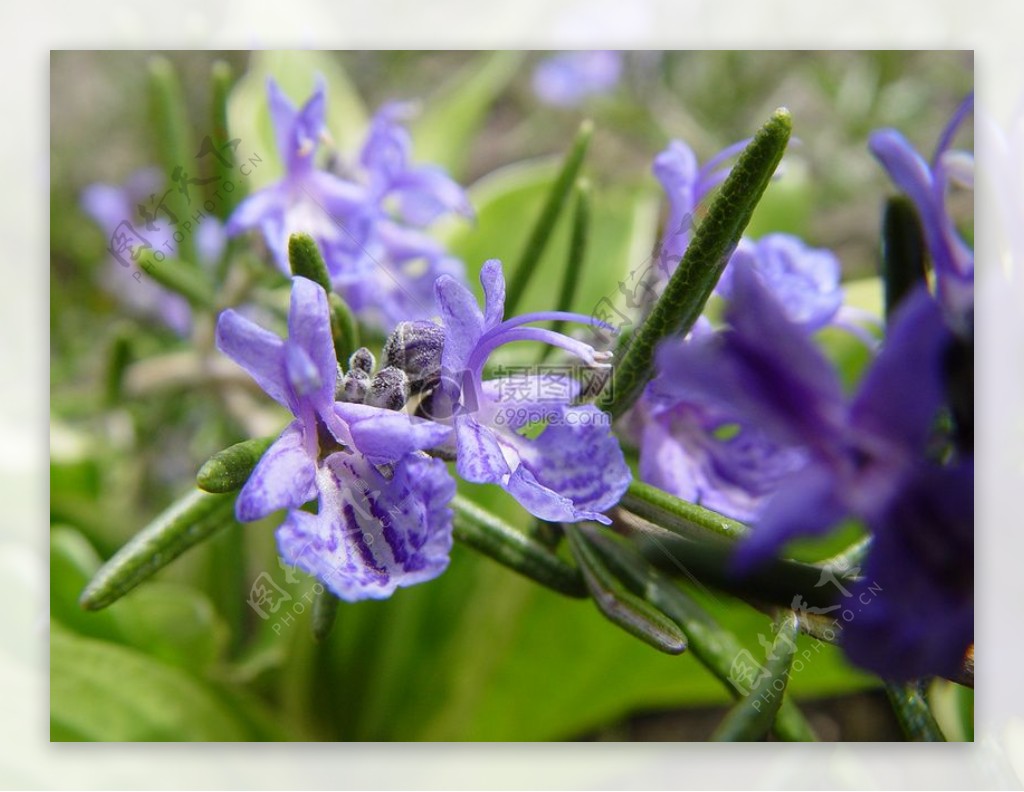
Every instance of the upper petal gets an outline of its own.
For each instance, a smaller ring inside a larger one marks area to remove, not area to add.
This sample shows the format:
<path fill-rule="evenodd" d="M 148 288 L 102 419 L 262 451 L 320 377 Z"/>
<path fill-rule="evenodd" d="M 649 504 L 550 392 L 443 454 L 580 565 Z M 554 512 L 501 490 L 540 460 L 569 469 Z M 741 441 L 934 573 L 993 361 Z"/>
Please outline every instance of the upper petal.
<path fill-rule="evenodd" d="M 318 410 L 333 402 L 338 367 L 331 330 L 329 309 L 326 292 L 320 285 L 297 275 L 293 280 L 290 309 L 288 321 L 289 331 L 289 342 L 297 344 L 311 360 L 319 376 L 319 386 L 315 394 Z"/>
<path fill-rule="evenodd" d="M 484 332 L 484 317 L 473 295 L 466 286 L 450 275 L 441 275 L 435 282 L 434 287 L 436 300 L 445 330 L 445 342 L 442 358 L 442 365 L 444 369 L 454 375 L 461 373 L 464 369 L 475 346 Z"/>
<path fill-rule="evenodd" d="M 283 342 L 278 336 L 260 327 L 233 310 L 229 309 L 221 313 L 218 319 L 216 331 L 216 344 L 218 349 L 246 370 L 263 390 L 276 401 L 290 409 L 294 409 L 284 369 Z"/>

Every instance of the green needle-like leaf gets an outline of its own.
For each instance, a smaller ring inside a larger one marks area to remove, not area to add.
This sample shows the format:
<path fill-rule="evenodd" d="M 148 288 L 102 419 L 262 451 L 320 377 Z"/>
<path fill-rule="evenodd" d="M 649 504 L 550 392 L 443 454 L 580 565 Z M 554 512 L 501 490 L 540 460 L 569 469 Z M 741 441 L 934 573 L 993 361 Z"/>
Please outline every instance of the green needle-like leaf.
<path fill-rule="evenodd" d="M 908 740 L 928 742 L 942 742 L 946 740 L 931 711 L 921 687 L 916 683 L 899 684 L 887 683 L 886 690 L 895 713 Z"/>
<path fill-rule="evenodd" d="M 687 333 L 703 310 L 754 210 L 782 158 L 791 133 L 792 121 L 788 111 L 780 108 L 757 133 L 742 154 L 710 204 L 707 214 L 696 230 L 682 259 L 644 323 L 637 329 L 616 368 L 609 383 L 596 403 L 616 418 L 632 405 L 652 375 L 655 348 L 663 338 Z"/>
<path fill-rule="evenodd" d="M 214 310 L 214 288 L 209 278 L 191 262 L 155 255 L 159 251 L 147 250 L 140 253 L 139 260 L 140 270 L 166 288 L 183 296 L 193 306 L 201 309 Z"/>
<path fill-rule="evenodd" d="M 687 647 L 686 638 L 678 625 L 651 604 L 628 590 L 609 570 L 576 525 L 565 525 L 570 547 L 582 571 L 585 582 L 598 608 L 604 616 L 627 632 L 663 652 L 670 654 L 681 654 Z"/>
<path fill-rule="evenodd" d="M 328 291 L 328 302 L 331 313 L 331 328 L 337 358 L 343 369 L 348 368 L 350 355 L 360 346 L 360 336 L 358 326 L 354 316 L 345 301 L 335 293 Z"/>
<path fill-rule="evenodd" d="M 454 536 L 458 540 L 507 567 L 555 591 L 573 597 L 586 597 L 587 591 L 580 572 L 538 542 L 530 538 L 462 496 L 457 495 L 452 503 L 455 512 L 454 521 Z"/>
<path fill-rule="evenodd" d="M 212 122 L 211 141 L 217 150 L 214 159 L 214 172 L 217 179 L 214 185 L 219 196 L 218 215 L 222 220 L 226 220 L 245 194 L 245 179 L 234 179 L 234 150 L 226 145 L 230 140 L 227 117 L 227 106 L 233 78 L 230 65 L 226 62 L 217 60 L 211 67 L 211 112 Z M 219 189 L 227 182 L 233 182 L 233 189 L 229 191 Z"/>
<path fill-rule="evenodd" d="M 926 279 L 924 236 L 921 223 L 913 203 L 905 196 L 895 196 L 887 200 L 884 211 L 882 241 L 882 275 L 885 286 L 885 313 L 888 318 L 898 304 L 915 286 Z"/>
<path fill-rule="evenodd" d="M 734 672 L 734 665 L 745 649 L 732 634 L 725 630 L 697 603 L 693 600 L 672 580 L 648 564 L 632 545 L 622 538 L 601 529 L 587 530 L 588 538 L 614 573 L 629 586 L 634 593 L 642 597 L 667 615 L 681 628 L 686 637 L 690 653 L 704 665 L 736 697 L 744 692 L 738 687 Z M 812 741 L 816 739 L 813 731 L 797 707 L 791 701 L 785 701 L 776 716 L 774 730 L 779 739 L 791 741 Z"/>
<path fill-rule="evenodd" d="M 194 161 L 195 151 L 190 134 L 186 105 L 179 80 L 172 65 L 166 58 L 159 57 L 151 60 L 149 66 L 149 76 L 152 113 L 159 148 L 158 155 L 166 179 L 170 182 L 176 169 L 180 168 L 189 171 Z M 178 244 L 178 254 L 186 261 L 196 261 L 194 234 L 185 232 Z M 187 220 L 182 209 L 183 222 Z"/>
<path fill-rule="evenodd" d="M 228 493 L 240 489 L 245 483 L 264 453 L 276 438 L 268 437 L 246 440 L 226 448 L 210 457 L 198 471 L 196 479 L 199 488 L 210 493 Z"/>
<path fill-rule="evenodd" d="M 106 365 L 105 375 L 104 404 L 110 406 L 117 404 L 121 397 L 125 372 L 131 361 L 132 355 L 131 327 L 123 326 L 117 329 L 109 350 Z"/>
<path fill-rule="evenodd" d="M 564 269 L 562 283 L 555 310 L 567 312 L 571 311 L 577 288 L 582 279 L 590 222 L 590 187 L 588 179 L 580 178 L 576 184 L 576 198 L 568 256 L 568 266 Z M 540 360 L 542 364 L 556 347 L 550 345 L 543 345 Z M 562 319 L 552 324 L 552 331 L 561 332 L 565 324 Z"/>
<path fill-rule="evenodd" d="M 311 626 L 313 637 L 318 643 L 324 641 L 330 634 L 334 626 L 340 601 L 333 593 L 325 588 L 316 595 L 312 605 Z"/>
<path fill-rule="evenodd" d="M 766 672 L 760 676 L 748 694 L 731 710 L 712 736 L 714 741 L 754 741 L 762 739 L 768 732 L 782 704 L 795 653 L 798 630 L 796 617 L 790 610 L 776 619 L 774 629 L 777 634 L 767 660 Z"/>
<path fill-rule="evenodd" d="M 505 312 L 506 316 L 514 315 L 531 277 L 539 263 L 557 222 L 568 201 L 569 194 L 576 181 L 593 133 L 593 123 L 586 119 L 581 125 L 571 148 L 554 182 L 510 279 L 506 291 Z"/>
<path fill-rule="evenodd" d="M 331 290 L 331 284 L 326 264 L 313 237 L 307 233 L 294 233 L 289 237 L 288 248 L 289 261 L 293 275 L 304 277 L 317 283 L 329 294 Z"/>
<path fill-rule="evenodd" d="M 682 500 L 658 488 L 634 479 L 620 502 L 620 506 L 647 520 L 682 536 L 698 540 L 705 539 L 710 535 L 732 539 L 746 535 L 749 529 L 742 523 L 697 505 Z"/>
<path fill-rule="evenodd" d="M 227 494 L 212 494 L 195 490 L 177 501 L 160 514 L 125 545 L 99 570 L 80 597 L 80 605 L 87 610 L 96 610 L 106 607 L 126 594 L 190 548 L 206 539 L 232 521 L 234 496 Z"/>

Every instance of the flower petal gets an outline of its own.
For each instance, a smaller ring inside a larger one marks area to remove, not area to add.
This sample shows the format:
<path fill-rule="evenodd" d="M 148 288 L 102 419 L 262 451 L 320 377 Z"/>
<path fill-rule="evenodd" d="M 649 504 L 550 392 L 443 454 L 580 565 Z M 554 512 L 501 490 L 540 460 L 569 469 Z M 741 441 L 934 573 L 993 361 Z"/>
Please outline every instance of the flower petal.
<path fill-rule="evenodd" d="M 891 321 L 881 352 L 865 376 L 850 409 L 850 426 L 857 432 L 897 443 L 911 456 L 924 451 L 937 412 L 945 397 L 944 356 L 953 338 L 945 324 L 940 306 L 929 293 L 926 286 L 921 285 L 899 305 Z"/>
<path fill-rule="evenodd" d="M 320 285 L 297 275 L 293 280 L 289 317 L 289 343 L 294 343 L 302 349 L 316 368 L 319 380 L 314 402 L 317 409 L 325 409 L 333 402 L 338 368 L 330 322 L 330 315 L 326 292 Z"/>
<path fill-rule="evenodd" d="M 502 483 L 511 470 L 494 433 L 470 414 L 455 418 L 457 451 L 457 471 L 462 478 L 468 481 L 479 483 Z"/>
<path fill-rule="evenodd" d="M 347 601 L 388 598 L 396 589 L 433 579 L 446 569 L 452 542 L 452 512 L 447 506 L 456 488 L 443 462 L 412 454 L 396 465 L 390 481 L 359 457 L 333 454 L 319 475 L 320 509 L 318 516 L 294 510 L 276 533 L 282 559 L 319 578 L 335 595 Z"/>
<path fill-rule="evenodd" d="M 557 502 L 561 499 L 570 503 L 570 514 L 556 519 L 575 521 L 589 519 L 610 522 L 602 513 L 619 502 L 632 477 L 618 442 L 610 430 L 610 417 L 592 404 L 572 407 L 562 405 L 557 421 L 548 425 L 534 441 L 523 439 L 517 442 L 522 467 L 530 476 L 517 469 L 510 482 L 509 492 L 528 496 L 529 502 L 522 502 L 532 513 L 545 519 L 553 519 L 533 510 L 551 507 L 560 512 L 565 508 Z M 552 493 L 545 506 L 541 505 L 541 493 L 533 482 Z"/>
<path fill-rule="evenodd" d="M 480 279 L 485 296 L 484 324 L 487 329 L 493 328 L 502 321 L 504 315 L 506 286 L 501 262 L 495 258 L 485 262 L 481 268 Z"/>
<path fill-rule="evenodd" d="M 218 319 L 216 331 L 216 344 L 218 349 L 247 371 L 264 391 L 276 401 L 290 409 L 294 408 L 284 370 L 283 342 L 278 336 L 260 327 L 233 310 L 229 309 L 221 313 Z"/>
<path fill-rule="evenodd" d="M 300 422 L 294 420 L 264 454 L 239 494 L 236 504 L 236 516 L 240 522 L 251 522 L 262 518 L 280 509 L 299 507 L 315 497 L 315 462 L 310 456 L 304 444 L 303 431 Z"/>
<path fill-rule="evenodd" d="M 442 356 L 442 367 L 453 376 L 462 373 L 474 348 L 484 331 L 484 317 L 479 308 L 476 299 L 466 286 L 450 275 L 442 275 L 436 281 L 434 286 L 436 299 L 445 329 L 445 344 Z"/>
<path fill-rule="evenodd" d="M 376 463 L 391 462 L 401 458 L 411 452 L 440 446 L 447 441 L 452 431 L 450 427 L 403 413 L 364 404 L 334 403 L 334 412 L 348 427 L 352 441 L 357 449 Z"/>

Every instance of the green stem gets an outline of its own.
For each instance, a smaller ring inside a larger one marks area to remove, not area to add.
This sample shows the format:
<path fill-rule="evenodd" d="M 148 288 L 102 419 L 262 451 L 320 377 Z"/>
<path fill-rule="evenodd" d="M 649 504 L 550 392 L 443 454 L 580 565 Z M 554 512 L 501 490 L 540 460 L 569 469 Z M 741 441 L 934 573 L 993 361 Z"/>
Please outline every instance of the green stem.
<path fill-rule="evenodd" d="M 768 732 L 782 705 L 796 649 L 796 640 L 798 633 L 797 620 L 792 612 L 784 612 L 775 622 L 774 630 L 777 635 L 772 647 L 764 673 L 760 675 L 751 690 L 729 713 L 712 735 L 713 741 L 754 741 L 762 739 Z"/>
<path fill-rule="evenodd" d="M 923 691 L 918 683 L 908 683 L 904 684 L 886 683 L 886 691 L 894 711 L 907 739 L 912 741 L 941 742 L 946 740 L 929 707 Z"/>
<path fill-rule="evenodd" d="M 580 572 L 538 542 L 530 538 L 464 497 L 457 494 L 452 503 L 455 512 L 454 521 L 454 536 L 458 540 L 507 567 L 553 590 L 571 597 L 584 597 L 588 595 Z"/>

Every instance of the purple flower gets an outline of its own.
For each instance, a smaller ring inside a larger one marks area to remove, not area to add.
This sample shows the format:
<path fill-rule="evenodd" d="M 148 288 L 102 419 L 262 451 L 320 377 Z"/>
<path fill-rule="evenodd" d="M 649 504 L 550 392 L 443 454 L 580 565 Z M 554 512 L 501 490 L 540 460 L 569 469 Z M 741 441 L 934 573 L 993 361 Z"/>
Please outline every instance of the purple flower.
<path fill-rule="evenodd" d="M 837 374 L 811 340 L 807 330 L 789 321 L 780 305 L 747 267 L 735 272 L 733 300 L 727 313 L 729 329 L 691 344 L 664 346 L 658 353 L 661 386 L 679 398 L 724 409 L 755 426 L 776 444 L 800 448 L 807 462 L 783 479 L 753 522 L 752 535 L 736 548 L 736 569 L 741 572 L 773 556 L 787 542 L 798 537 L 820 535 L 850 516 L 862 519 L 875 538 L 860 591 L 875 581 L 884 590 L 870 615 L 865 607 L 846 637 L 852 658 L 895 679 L 926 673 L 950 673 L 951 659 L 962 657 L 971 633 L 972 558 L 969 552 L 973 508 L 968 463 L 955 461 L 946 467 L 936 463 L 936 418 L 946 399 L 946 362 L 953 338 L 940 307 L 924 286 L 907 296 L 894 315 L 882 349 L 852 398 L 844 397 Z"/>
<path fill-rule="evenodd" d="M 325 252 L 333 284 L 365 322 L 390 332 L 400 321 L 432 318 L 434 311 L 433 285 L 441 275 L 464 279 L 464 265 L 422 229 L 448 213 L 470 218 L 474 215 L 464 190 L 438 166 L 413 164 L 411 160 L 412 139 L 402 123 L 413 112 L 408 104 L 390 103 L 383 106 L 374 117 L 360 155 L 358 175 L 366 198 L 343 217 L 349 234 Z"/>
<path fill-rule="evenodd" d="M 434 579 L 447 568 L 452 542 L 452 511 L 446 506 L 455 493 L 455 484 L 442 461 L 411 453 L 400 458 L 387 475 L 360 454 L 331 453 L 317 471 L 319 509 L 316 515 L 293 509 L 276 533 L 280 556 L 287 562 L 320 579 L 335 595 L 346 601 L 387 598 L 397 589 Z"/>
<path fill-rule="evenodd" d="M 442 276 L 435 288 L 445 331 L 440 392 L 451 402 L 451 406 L 435 410 L 439 417 L 448 417 L 454 425 L 459 475 L 468 481 L 499 484 L 535 516 L 551 521 L 610 520 L 601 513 L 618 503 L 631 478 L 616 437 L 611 434 L 607 415 L 592 405 L 571 405 L 580 386 L 566 377 L 551 382 L 540 372 L 515 380 L 516 396 L 511 395 L 508 378 L 482 382 L 483 367 L 492 351 L 514 341 L 537 341 L 560 347 L 592 366 L 605 366 L 608 354 L 595 351 L 590 345 L 550 330 L 526 327 L 532 323 L 558 319 L 594 325 L 593 318 L 562 312 L 534 313 L 503 321 L 505 285 L 500 261 L 485 262 L 480 278 L 486 295 L 482 313 L 469 289 L 453 279 Z M 533 440 L 527 436 L 527 430 L 535 423 L 547 424 Z"/>
<path fill-rule="evenodd" d="M 657 155 L 652 166 L 653 173 L 661 184 L 669 203 L 669 210 L 664 232 L 659 247 L 659 267 L 663 278 L 669 277 L 678 265 L 689 243 L 698 207 L 707 195 L 726 178 L 730 169 L 722 164 L 741 151 L 748 141 L 742 141 L 728 147 L 710 159 L 703 167 L 699 167 L 695 152 L 682 140 L 672 140 L 666 149 Z"/>
<path fill-rule="evenodd" d="M 798 448 L 777 444 L 753 425 L 739 422 L 726 411 L 679 399 L 667 388 L 662 387 L 664 377 L 653 381 L 635 409 L 639 414 L 640 475 L 642 480 L 687 501 L 696 503 L 737 520 L 747 521 L 756 517 L 765 502 L 788 476 L 806 463 L 806 456 Z"/>
<path fill-rule="evenodd" d="M 330 247 L 347 242 L 346 230 L 338 220 L 355 212 L 366 197 L 362 188 L 315 167 L 314 160 L 324 130 L 325 108 L 325 86 L 322 79 L 318 79 L 314 92 L 301 109 L 296 109 L 271 77 L 267 83 L 270 113 L 280 157 L 285 167 L 285 175 L 280 181 L 249 196 L 235 210 L 225 227 L 230 237 L 250 229 L 259 229 L 279 269 L 287 275 L 291 273 L 287 252 L 288 239 L 294 232 L 307 232 L 316 239 L 327 257 Z"/>
<path fill-rule="evenodd" d="M 450 428 L 394 411 L 362 404 L 334 402 L 339 373 L 332 340 L 326 292 L 318 285 L 302 277 L 294 277 L 287 339 L 282 339 L 229 309 L 220 316 L 217 327 L 217 347 L 247 370 L 265 392 L 292 412 L 295 418 L 263 456 L 237 498 L 236 515 L 240 521 L 254 521 L 282 508 L 294 510 L 318 496 L 318 514 L 293 511 L 279 530 L 279 546 L 284 559 L 316 575 L 341 598 L 387 597 L 395 588 L 434 577 L 445 568 L 451 540 L 451 513 L 444 506 L 455 490 L 445 466 L 417 452 L 446 442 Z"/>
<path fill-rule="evenodd" d="M 973 109 L 973 92 L 960 105 L 942 134 L 931 162 L 926 162 L 901 133 L 893 129 L 882 129 L 871 134 L 869 148 L 886 170 L 893 181 L 914 203 L 921 218 L 927 247 L 935 269 L 938 296 L 958 331 L 966 331 L 972 324 L 974 265 L 974 253 L 959 234 L 947 208 L 946 199 L 951 184 L 955 182 L 973 187 L 973 154 L 950 149 L 959 125 Z"/>
<path fill-rule="evenodd" d="M 732 296 L 732 274 L 737 268 L 748 267 L 758 275 L 764 284 L 780 302 L 790 320 L 811 330 L 818 330 L 834 320 L 842 305 L 841 268 L 838 258 L 829 250 L 810 248 L 799 238 L 789 234 L 777 233 L 767 235 L 756 241 L 743 239 L 733 254 L 716 288 L 717 293 L 728 299 Z"/>
<path fill-rule="evenodd" d="M 859 665 L 889 679 L 907 680 L 934 675 L 955 677 L 961 669 L 966 650 L 974 639 L 973 575 L 974 557 L 974 507 L 973 458 L 948 467 L 921 465 L 909 475 L 898 495 L 872 524 L 874 542 L 862 572 L 862 579 L 851 588 L 851 596 L 862 606 L 853 620 L 843 625 L 842 644 L 849 657 Z"/>
<path fill-rule="evenodd" d="M 142 222 L 139 209 L 147 206 L 163 186 L 164 180 L 157 168 L 134 171 L 123 186 L 95 183 L 86 187 L 81 196 L 81 207 L 99 226 L 109 241 L 111 253 L 106 270 L 101 276 L 105 288 L 124 302 L 130 310 L 141 316 L 155 317 L 181 336 L 187 336 L 191 328 L 191 310 L 185 298 L 164 289 L 148 277 L 129 279 L 126 267 L 132 265 L 134 250 L 148 247 L 173 257 L 176 247 L 173 237 L 174 230 L 166 216 L 158 215 L 148 223 Z M 115 234 L 123 233 L 130 249 L 115 255 Z M 220 229 L 212 219 L 199 226 Z"/>
<path fill-rule="evenodd" d="M 593 96 L 610 92 L 618 84 L 622 70 L 622 52 L 600 50 L 596 51 L 573 51 L 560 53 L 547 58 L 537 65 L 533 75 L 533 90 L 540 100 L 551 105 L 568 108 L 574 107 Z"/>

